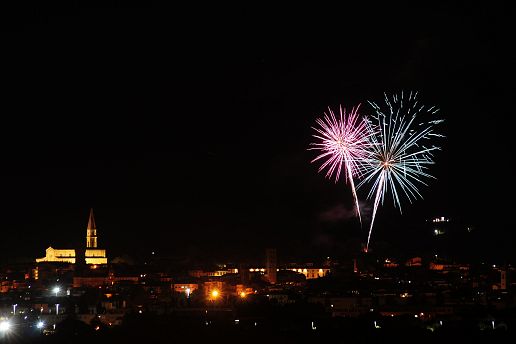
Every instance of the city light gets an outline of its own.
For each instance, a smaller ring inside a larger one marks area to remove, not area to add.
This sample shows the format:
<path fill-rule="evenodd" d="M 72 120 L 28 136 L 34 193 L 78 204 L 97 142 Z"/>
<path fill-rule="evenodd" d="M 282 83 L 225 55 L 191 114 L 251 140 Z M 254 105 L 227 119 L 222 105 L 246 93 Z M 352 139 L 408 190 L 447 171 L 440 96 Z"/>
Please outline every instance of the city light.
<path fill-rule="evenodd" d="M 3 333 L 8 332 L 10 330 L 11 326 L 11 324 L 7 321 L 3 321 L 1 322 L 0 323 L 0 332 Z"/>
<path fill-rule="evenodd" d="M 215 299 L 219 296 L 219 294 L 218 290 L 213 290 L 211 293 L 212 298 Z"/>
<path fill-rule="evenodd" d="M 241 293 L 240 291 L 240 296 L 241 298 L 245 298 L 246 296 L 246 294 L 243 290 Z"/>
<path fill-rule="evenodd" d="M 445 231 L 442 229 L 434 229 L 434 235 L 436 236 L 445 234 Z"/>
<path fill-rule="evenodd" d="M 54 291 L 56 298 L 57 296 L 60 291 L 61 290 L 59 286 L 57 286 L 53 288 L 53 293 Z"/>

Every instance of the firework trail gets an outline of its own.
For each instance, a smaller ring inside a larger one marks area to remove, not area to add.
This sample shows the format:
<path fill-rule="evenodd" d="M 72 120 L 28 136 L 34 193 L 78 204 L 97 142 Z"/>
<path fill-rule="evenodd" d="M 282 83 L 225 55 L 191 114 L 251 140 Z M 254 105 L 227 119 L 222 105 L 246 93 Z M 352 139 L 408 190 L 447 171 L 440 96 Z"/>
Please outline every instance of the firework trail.
<path fill-rule="evenodd" d="M 311 161 L 312 163 L 320 160 L 324 161 L 319 168 L 318 173 L 327 168 L 326 177 L 331 179 L 333 175 L 337 184 L 342 171 L 344 175 L 345 181 L 350 183 L 360 223 L 362 224 L 359 205 L 354 180 L 354 176 L 360 176 L 361 166 L 368 156 L 369 152 L 366 147 L 369 143 L 370 129 L 366 121 L 359 117 L 358 111 L 360 104 L 348 113 L 340 107 L 340 116 L 338 119 L 330 108 L 328 108 L 329 114 L 325 113 L 323 118 L 317 118 L 316 123 L 319 127 L 311 127 L 317 132 L 312 136 L 319 142 L 311 143 L 311 150 L 319 150 L 321 154 Z"/>
<path fill-rule="evenodd" d="M 375 112 L 367 122 L 368 129 L 374 134 L 369 136 L 370 144 L 366 146 L 370 151 L 365 164 L 360 164 L 361 172 L 366 177 L 356 186 L 359 188 L 366 184 L 373 183 L 367 198 L 371 198 L 374 194 L 374 207 L 367 241 L 366 252 L 369 246 L 372 231 L 379 204 L 383 202 L 386 194 L 391 192 L 395 207 L 401 208 L 400 195 L 405 194 L 409 202 L 422 197 L 418 189 L 418 184 L 427 185 L 422 179 L 427 178 L 435 178 L 426 172 L 429 165 L 433 164 L 433 153 L 440 148 L 432 144 L 432 139 L 444 136 L 434 131 L 434 127 L 444 120 L 433 120 L 426 122 L 417 122 L 415 117 L 426 113 L 432 115 L 439 111 L 434 106 L 427 108 L 423 105 L 418 104 L 417 93 L 410 92 L 408 99 L 402 92 L 400 96 L 394 94 L 391 98 L 385 94 L 385 107 L 383 108 L 373 102 L 369 102 Z"/>

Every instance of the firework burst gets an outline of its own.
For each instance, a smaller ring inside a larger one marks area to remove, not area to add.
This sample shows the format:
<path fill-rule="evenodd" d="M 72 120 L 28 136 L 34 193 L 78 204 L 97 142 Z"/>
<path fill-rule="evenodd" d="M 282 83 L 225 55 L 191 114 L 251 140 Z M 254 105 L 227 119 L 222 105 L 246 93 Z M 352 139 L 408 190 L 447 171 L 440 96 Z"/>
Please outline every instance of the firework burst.
<path fill-rule="evenodd" d="M 311 162 L 313 163 L 320 160 L 324 161 L 319 168 L 319 173 L 327 168 L 326 175 L 327 178 L 335 177 L 335 183 L 337 183 L 341 174 L 343 172 L 345 181 L 350 183 L 359 219 L 361 223 L 360 209 L 354 181 L 354 177 L 360 176 L 363 162 L 367 159 L 369 152 L 365 147 L 369 144 L 370 128 L 367 122 L 359 116 L 358 111 L 360 104 L 348 113 L 340 107 L 340 116 L 338 119 L 332 110 L 328 107 L 328 113 L 324 113 L 323 117 L 316 120 L 317 127 L 311 127 L 317 132 L 312 136 L 318 141 L 312 144 L 310 150 L 317 150 L 321 153 Z"/>
<path fill-rule="evenodd" d="M 402 92 L 400 96 L 396 95 L 390 97 L 385 94 L 385 107 L 383 108 L 373 102 L 369 102 L 375 112 L 367 122 L 367 126 L 372 135 L 368 136 L 370 143 L 367 147 L 370 151 L 365 159 L 365 163 L 360 165 L 360 171 L 365 177 L 356 187 L 359 188 L 366 184 L 372 184 L 368 196 L 370 200 L 374 195 L 374 203 L 372 217 L 367 241 L 366 252 L 368 249 L 372 231 L 379 204 L 383 204 L 386 194 L 391 193 L 395 206 L 401 210 L 400 196 L 404 195 L 408 198 L 409 202 L 422 197 L 418 189 L 420 185 L 427 185 L 423 179 L 434 177 L 427 173 L 428 166 L 434 163 L 433 158 L 434 151 L 439 150 L 432 142 L 434 138 L 444 136 L 434 131 L 436 125 L 444 120 L 433 120 L 426 122 L 416 121 L 417 117 L 426 113 L 432 115 L 439 111 L 433 106 L 428 108 L 423 105 L 418 104 L 417 93 L 410 92 L 407 99 Z"/>

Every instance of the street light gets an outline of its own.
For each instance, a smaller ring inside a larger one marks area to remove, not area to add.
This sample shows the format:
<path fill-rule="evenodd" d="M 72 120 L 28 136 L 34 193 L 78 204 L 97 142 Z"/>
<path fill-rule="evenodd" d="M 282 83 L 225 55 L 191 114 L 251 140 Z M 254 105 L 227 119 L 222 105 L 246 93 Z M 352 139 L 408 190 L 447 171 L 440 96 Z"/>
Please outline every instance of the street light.
<path fill-rule="evenodd" d="M 56 298 L 57 296 L 60 291 L 60 287 L 58 286 L 57 286 L 53 288 L 53 293 L 54 291 Z"/>
<path fill-rule="evenodd" d="M 211 293 L 212 299 L 217 299 L 219 295 L 219 294 L 218 290 L 213 290 Z"/>
<path fill-rule="evenodd" d="M 5 333 L 9 331 L 11 327 L 11 324 L 7 321 L 4 321 L 0 322 L 0 333 Z"/>
<path fill-rule="evenodd" d="M 39 321 L 36 325 L 36 326 L 38 329 L 42 329 L 44 326 L 45 325 L 43 321 Z"/>

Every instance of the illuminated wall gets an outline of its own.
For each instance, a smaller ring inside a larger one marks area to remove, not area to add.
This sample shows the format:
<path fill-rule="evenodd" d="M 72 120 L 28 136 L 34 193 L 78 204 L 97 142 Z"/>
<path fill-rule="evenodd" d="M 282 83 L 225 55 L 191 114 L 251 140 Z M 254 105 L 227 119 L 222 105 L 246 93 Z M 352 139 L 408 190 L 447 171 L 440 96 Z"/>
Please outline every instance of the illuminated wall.
<path fill-rule="evenodd" d="M 55 249 L 51 247 L 50 247 L 46 249 L 46 255 L 45 257 L 36 259 L 37 264 L 38 263 L 43 262 L 61 262 L 74 264 L 75 262 L 75 250 L 73 249 Z"/>
<path fill-rule="evenodd" d="M 328 268 L 293 268 L 289 270 L 291 270 L 302 274 L 305 275 L 306 279 L 313 279 L 323 277 L 330 273 L 330 269 Z"/>
<path fill-rule="evenodd" d="M 95 222 L 92 209 L 91 208 L 88 223 L 86 241 L 85 260 L 86 264 L 94 264 L 98 265 L 107 264 L 106 249 L 97 249 L 97 234 Z M 75 264 L 76 262 L 76 252 L 72 249 L 56 249 L 49 247 L 46 251 L 46 256 L 42 258 L 37 258 L 36 263 L 47 262 L 59 262 Z"/>
<path fill-rule="evenodd" d="M 107 264 L 106 251 L 107 250 L 101 249 L 86 249 L 85 254 L 86 265 L 87 264 Z"/>

